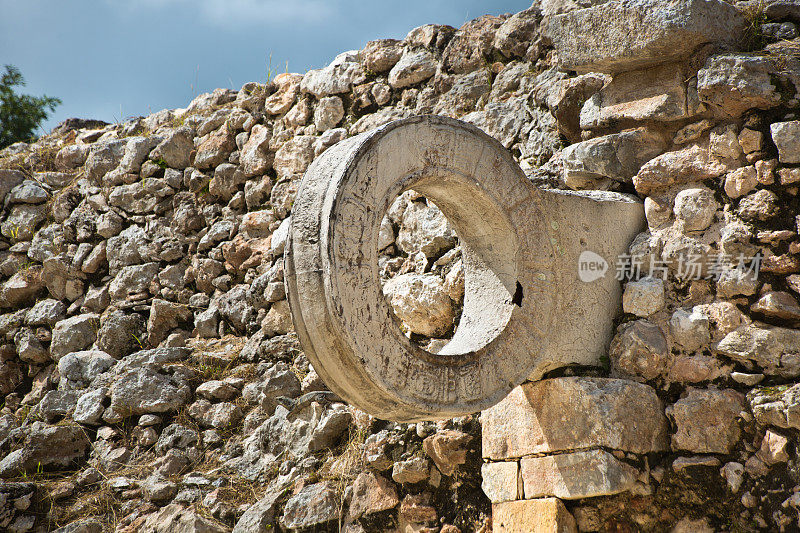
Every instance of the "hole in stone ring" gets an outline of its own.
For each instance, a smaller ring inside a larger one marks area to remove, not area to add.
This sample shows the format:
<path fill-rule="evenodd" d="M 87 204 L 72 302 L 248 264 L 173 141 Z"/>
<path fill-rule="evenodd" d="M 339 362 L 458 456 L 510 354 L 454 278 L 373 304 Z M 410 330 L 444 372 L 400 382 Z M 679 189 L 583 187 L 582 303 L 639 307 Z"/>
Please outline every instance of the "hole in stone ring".
<path fill-rule="evenodd" d="M 378 265 L 386 299 L 403 332 L 412 344 L 433 356 L 457 356 L 479 351 L 500 335 L 510 319 L 514 308 L 522 305 L 523 291 L 517 279 L 517 238 L 506 216 L 489 193 L 472 180 L 446 172 L 439 173 L 427 168 L 425 177 L 414 181 L 413 188 L 401 193 L 390 205 L 383 220 L 378 241 Z"/>
<path fill-rule="evenodd" d="M 464 272 L 461 248 L 456 232 L 448 220 L 433 202 L 412 189 L 403 193 L 392 203 L 382 221 L 378 241 L 378 263 L 384 294 L 401 324 L 401 328 L 413 343 L 431 353 L 436 353 L 452 339 L 460 321 L 464 292 Z"/>

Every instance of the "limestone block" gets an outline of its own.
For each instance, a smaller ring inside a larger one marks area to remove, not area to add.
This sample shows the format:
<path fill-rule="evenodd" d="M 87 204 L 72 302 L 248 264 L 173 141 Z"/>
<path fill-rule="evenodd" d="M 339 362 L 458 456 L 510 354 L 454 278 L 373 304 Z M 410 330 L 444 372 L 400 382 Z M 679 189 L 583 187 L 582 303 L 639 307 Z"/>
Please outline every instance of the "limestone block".
<path fill-rule="evenodd" d="M 668 408 L 667 412 L 675 422 L 678 431 L 672 436 L 672 446 L 674 450 L 685 450 L 695 453 L 730 453 L 738 441 L 740 434 L 737 419 L 743 406 L 744 396 L 740 393 L 731 389 L 720 390 L 714 389 L 690 389 L 683 398 Z"/>
<path fill-rule="evenodd" d="M 574 517 L 569 512 L 561 501 L 555 498 L 545 498 L 532 500 L 514 501 L 492 504 L 492 532 L 497 533 L 574 533 L 578 532 Z"/>
<path fill-rule="evenodd" d="M 627 283 L 623 295 L 623 308 L 624 312 L 634 314 L 641 317 L 646 317 L 651 315 L 663 308 L 665 304 L 664 285 L 664 281 L 659 278 L 653 278 L 648 276 L 639 280 Z"/>
<path fill-rule="evenodd" d="M 687 80 L 692 77 L 685 72 L 681 65 L 668 64 L 647 69 L 621 73 L 615 76 L 611 82 L 587 101 L 580 112 L 580 125 L 582 129 L 589 129 L 612 126 L 619 120 L 653 121 L 670 121 L 686 119 L 699 114 L 699 102 L 690 101 Z"/>
<path fill-rule="evenodd" d="M 516 461 L 502 462 L 484 463 L 481 468 L 481 488 L 489 499 L 494 503 L 516 500 L 522 496 L 519 486 L 519 466 Z"/>
<path fill-rule="evenodd" d="M 564 163 L 564 174 L 565 182 L 578 179 L 595 179 L 607 177 L 618 181 L 629 182 L 643 164 L 662 153 L 667 148 L 663 139 L 645 128 L 639 128 L 634 130 L 603 136 L 571 145 L 564 149 L 562 156 Z"/>
<path fill-rule="evenodd" d="M 698 95 L 701 101 L 723 116 L 738 116 L 750 108 L 767 109 L 779 105 L 781 100 L 780 94 L 773 82 L 773 75 L 778 69 L 770 58 L 741 54 L 723 54 L 710 57 L 703 68 L 698 73 Z"/>
<path fill-rule="evenodd" d="M 637 453 L 648 453 L 667 449 L 667 422 L 663 412 L 663 406 L 652 388 L 646 385 L 622 379 L 568 377 L 544 380 L 536 383 L 526 383 L 516 388 L 501 402 L 482 413 L 482 448 L 484 457 L 497 460 L 519 457 L 530 454 L 549 453 L 597 446 Z"/>
<path fill-rule="evenodd" d="M 778 149 L 779 155 L 779 161 L 782 163 L 800 163 L 800 121 L 777 122 L 770 125 L 771 136 Z"/>
<path fill-rule="evenodd" d="M 564 499 L 578 499 L 617 494 L 629 490 L 635 486 L 639 472 L 633 467 L 617 459 L 611 454 L 603 450 L 592 450 L 548 456 L 523 458 L 520 462 L 525 499 L 553 496 Z"/>
<path fill-rule="evenodd" d="M 686 58 L 702 45 L 708 43 L 723 45 L 734 43 L 741 33 L 744 23 L 742 15 L 731 5 L 721 0 L 682 0 L 667 2 L 656 0 L 628 0 L 623 2 L 610 2 L 552 17 L 545 31 L 555 46 L 560 67 L 579 72 L 622 72 Z"/>

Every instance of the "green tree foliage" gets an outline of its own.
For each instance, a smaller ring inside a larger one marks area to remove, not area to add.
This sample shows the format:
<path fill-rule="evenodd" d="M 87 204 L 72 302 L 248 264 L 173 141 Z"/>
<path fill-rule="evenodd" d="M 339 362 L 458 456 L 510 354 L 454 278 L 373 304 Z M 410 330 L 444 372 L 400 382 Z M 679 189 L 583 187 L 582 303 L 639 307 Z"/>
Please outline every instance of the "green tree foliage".
<path fill-rule="evenodd" d="M 14 87 L 25 87 L 25 81 L 20 71 L 12 65 L 5 65 L 5 71 L 0 78 L 0 149 L 17 142 L 30 140 L 41 123 L 61 103 L 61 99 L 45 96 L 38 97 L 15 93 Z"/>

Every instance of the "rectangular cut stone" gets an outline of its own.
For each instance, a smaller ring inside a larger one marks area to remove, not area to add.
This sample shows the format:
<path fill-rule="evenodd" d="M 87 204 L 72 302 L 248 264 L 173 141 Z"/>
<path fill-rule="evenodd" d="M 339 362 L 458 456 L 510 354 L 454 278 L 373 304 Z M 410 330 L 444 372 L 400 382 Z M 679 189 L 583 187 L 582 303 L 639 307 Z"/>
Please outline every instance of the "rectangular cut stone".
<path fill-rule="evenodd" d="M 484 463 L 481 468 L 481 472 L 482 482 L 481 487 L 488 498 L 494 503 L 516 500 L 521 497 L 519 474 L 519 464 L 515 461 L 506 462 Z"/>
<path fill-rule="evenodd" d="M 668 64 L 646 69 L 621 73 L 615 76 L 613 80 L 584 104 L 580 114 L 580 128 L 589 129 L 610 126 L 621 120 L 644 121 L 672 121 L 686 119 L 696 115 L 700 112 L 699 102 L 694 102 L 691 106 L 688 98 L 687 79 L 691 78 L 679 64 Z"/>
<path fill-rule="evenodd" d="M 620 461 L 604 450 L 591 450 L 550 456 L 522 458 L 520 464 L 525 499 L 553 496 L 564 499 L 578 499 L 617 494 L 629 490 L 635 485 L 639 472 L 631 466 Z"/>
<path fill-rule="evenodd" d="M 526 383 L 514 389 L 504 400 L 482 413 L 482 447 L 484 457 L 501 460 L 529 455 L 595 447 L 601 447 L 643 454 L 668 449 L 667 424 L 663 406 L 653 389 L 647 385 L 621 379 L 568 377 L 544 380 L 532 383 Z"/>
<path fill-rule="evenodd" d="M 578 531 L 574 517 L 569 512 L 561 501 L 555 498 L 547 498 L 531 500 L 514 501 L 492 504 L 492 532 L 497 533 L 574 533 Z"/>
<path fill-rule="evenodd" d="M 552 17 L 545 31 L 555 46 L 560 67 L 581 73 L 592 72 L 614 73 L 642 68 L 666 62 L 680 60 L 689 56 L 702 45 L 709 43 L 723 47 L 734 44 L 741 34 L 744 23 L 741 13 L 733 6 L 721 0 L 675 0 L 668 2 L 661 0 L 627 0 L 610 2 Z"/>

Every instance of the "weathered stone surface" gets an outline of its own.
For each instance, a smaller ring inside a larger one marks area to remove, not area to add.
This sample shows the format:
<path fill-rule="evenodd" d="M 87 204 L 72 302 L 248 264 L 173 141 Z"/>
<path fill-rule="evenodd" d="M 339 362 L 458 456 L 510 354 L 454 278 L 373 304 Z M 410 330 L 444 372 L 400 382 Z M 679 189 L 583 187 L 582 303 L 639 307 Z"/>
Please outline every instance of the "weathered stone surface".
<path fill-rule="evenodd" d="M 445 70 L 459 74 L 471 72 L 484 66 L 490 54 L 493 41 L 496 33 L 506 19 L 502 16 L 483 15 L 464 24 L 449 41 L 442 55 L 442 65 Z"/>
<path fill-rule="evenodd" d="M 103 530 L 101 521 L 95 517 L 91 517 L 74 521 L 67 525 L 55 530 L 54 533 L 102 533 Z"/>
<path fill-rule="evenodd" d="M 738 116 L 750 108 L 768 109 L 779 105 L 781 98 L 770 74 L 776 69 L 771 59 L 755 55 L 725 54 L 710 57 L 703 68 L 698 72 L 697 91 L 701 101 L 723 116 Z"/>
<path fill-rule="evenodd" d="M 622 300 L 623 308 L 624 312 L 634 314 L 641 317 L 646 317 L 651 315 L 663 308 L 665 303 L 664 286 L 664 281 L 659 278 L 646 277 L 636 281 L 631 281 L 626 284 Z"/>
<path fill-rule="evenodd" d="M 265 111 L 272 115 L 279 115 L 287 112 L 292 106 L 300 91 L 300 86 L 303 76 L 299 74 L 287 73 L 281 73 L 272 81 L 278 88 L 276 92 L 266 98 L 264 106 Z"/>
<path fill-rule="evenodd" d="M 314 121 L 315 127 L 318 132 L 323 132 L 335 127 L 341 121 L 344 116 L 345 112 L 342 99 L 336 96 L 320 98 L 314 113 Z"/>
<path fill-rule="evenodd" d="M 381 39 L 379 40 L 369 41 L 361 53 L 361 59 L 365 69 L 369 72 L 376 73 L 382 73 L 392 68 L 400 58 L 402 54 L 401 42 L 394 39 Z"/>
<path fill-rule="evenodd" d="M 162 160 L 168 166 L 172 168 L 181 169 L 188 167 L 190 162 L 190 153 L 194 150 L 193 137 L 193 133 L 189 127 L 182 127 L 168 133 L 165 139 L 157 146 L 153 150 L 150 154 L 151 160 Z"/>
<path fill-rule="evenodd" d="M 620 195 L 596 194 L 544 193 L 531 185 L 507 153 L 472 126 L 445 118 L 424 116 L 405 119 L 330 147 L 312 163 L 305 175 L 292 210 L 290 247 L 285 260 L 288 300 L 292 306 L 303 300 L 303 306 L 293 307 L 292 314 L 301 342 L 314 347 L 307 352 L 316 371 L 339 396 L 383 418 L 414 420 L 473 412 L 497 402 L 516 383 L 572 359 L 599 361 L 610 331 L 610 321 L 618 306 L 619 285 L 611 276 L 580 284 L 573 282 L 576 260 L 583 250 L 580 239 L 592 244 L 592 249 L 611 258 L 624 251 L 643 223 L 641 206 Z M 400 179 L 436 203 L 465 233 L 459 236 L 481 261 L 465 260 L 466 299 L 457 335 L 439 354 L 465 354 L 486 346 L 479 357 L 453 373 L 440 357 L 434 366 L 399 340 L 403 335 L 397 322 L 374 317 L 391 317 L 389 305 L 382 297 L 378 272 L 356 257 L 374 257 L 385 206 L 357 210 L 356 188 L 367 186 L 373 199 L 396 196 Z M 548 255 L 540 252 L 541 243 L 551 243 L 551 235 L 541 231 L 571 231 L 571 249 Z M 451 167 L 446 183 L 433 176 L 420 183 L 408 183 L 408 175 L 440 165 Z M 385 143 L 391 143 L 392 163 L 376 172 L 367 169 L 368 154 L 380 152 Z M 519 251 L 531 246 L 530 257 L 558 261 L 560 266 L 523 267 L 510 258 L 529 256 Z M 319 343 L 330 335 L 322 331 L 349 331 L 335 352 Z M 561 329 L 570 343 L 546 342 L 533 331 Z M 556 305 L 552 288 L 544 292 L 541 277 L 555 276 L 564 286 Z M 316 245 L 329 237 L 314 236 L 323 220 L 333 220 L 330 245 Z M 328 308 L 310 311 L 317 301 L 321 307 L 331 297 L 344 304 L 334 316 Z M 354 223 L 369 232 L 360 239 L 345 237 Z M 372 358 L 375 339 L 385 339 L 381 349 L 388 359 Z M 474 184 L 491 175 L 491 197 Z M 296 261 L 306 264 L 330 264 L 330 269 L 295 268 Z M 580 320 L 555 322 L 560 313 L 576 313 Z M 453 385 L 438 392 L 426 386 L 453 381 Z M 560 215 L 546 225 L 537 218 L 545 213 Z M 328 276 L 346 276 L 350 281 L 325 282 Z M 456 187 L 453 176 L 473 176 Z M 526 205 L 526 209 L 506 212 L 509 205 Z M 588 217 L 584 225 L 575 219 L 575 213 Z M 469 279 L 474 279 L 480 289 L 472 293 Z M 431 145 L 438 148 L 421 153 L 418 147 Z M 517 272 L 515 279 L 499 282 L 511 272 Z M 337 296 L 325 295 L 333 289 L 345 291 Z M 466 157 L 452 158 L 447 154 L 458 152 Z M 349 251 L 331 243 L 340 240 Z M 344 321 L 341 330 L 331 325 Z M 338 249 L 328 262 L 327 253 Z M 522 354 L 539 354 L 532 360 Z"/>
<path fill-rule="evenodd" d="M 145 325 L 143 319 L 137 314 L 127 314 L 118 310 L 111 310 L 103 315 L 97 335 L 97 347 L 116 358 L 120 358 L 133 352 L 140 348 L 140 341 L 145 335 Z"/>
<path fill-rule="evenodd" d="M 687 119 L 700 113 L 699 101 L 692 99 L 693 89 L 686 80 L 691 79 L 680 65 L 669 64 L 664 66 L 653 67 L 643 71 L 639 70 L 617 74 L 614 79 L 586 102 L 580 112 L 580 126 L 584 129 L 591 129 L 612 126 L 622 121 L 659 121 L 666 122 Z"/>
<path fill-rule="evenodd" d="M 280 300 L 272 304 L 266 316 L 262 322 L 262 327 L 268 336 L 282 335 L 292 331 L 293 327 L 292 317 L 287 300 Z"/>
<path fill-rule="evenodd" d="M 751 306 L 751 311 L 767 318 L 785 320 L 791 322 L 796 322 L 800 320 L 800 306 L 793 296 L 787 292 L 779 291 L 773 291 L 763 295 L 758 301 Z"/>
<path fill-rule="evenodd" d="M 150 514 L 138 524 L 137 529 L 143 533 L 229 533 L 231 529 L 199 514 L 194 510 L 174 503 L 162 508 L 159 512 Z"/>
<path fill-rule="evenodd" d="M 425 50 L 414 52 L 406 52 L 392 68 L 389 74 L 388 81 L 391 86 L 396 89 L 414 85 L 429 78 L 435 74 L 436 70 L 436 62 L 434 56 Z"/>
<path fill-rule="evenodd" d="M 10 208 L 10 211 L 6 219 L 0 225 L 0 233 L 13 242 L 30 241 L 38 228 L 47 218 L 47 209 L 44 205 L 18 204 Z"/>
<path fill-rule="evenodd" d="M 303 529 L 324 524 L 341 517 L 339 499 L 333 487 L 327 482 L 322 482 L 303 487 L 300 492 L 293 496 L 287 501 L 281 523 L 286 529 Z"/>
<path fill-rule="evenodd" d="M 173 329 L 177 328 L 180 324 L 187 321 L 192 315 L 191 310 L 186 306 L 160 299 L 154 297 L 151 307 L 147 325 L 148 337 L 148 341 L 151 346 L 156 346 L 167 337 L 168 333 Z"/>
<path fill-rule="evenodd" d="M 203 427 L 209 427 L 217 429 L 231 430 L 242 418 L 243 414 L 237 405 L 227 402 L 217 403 L 213 404 L 206 400 L 201 399 L 188 406 L 187 413 L 199 423 Z"/>
<path fill-rule="evenodd" d="M 530 117 L 527 107 L 523 99 L 518 97 L 511 97 L 505 102 L 491 102 L 486 105 L 483 110 L 474 112 L 464 116 L 462 120 L 474 124 L 482 129 L 488 134 L 497 139 L 506 147 L 511 147 L 518 139 L 523 129 L 525 123 Z"/>
<path fill-rule="evenodd" d="M 105 411 L 104 401 L 108 395 L 108 389 L 103 387 L 83 393 L 76 401 L 72 418 L 76 423 L 91 425 L 99 425 L 102 420 L 102 416 Z"/>
<path fill-rule="evenodd" d="M 774 192 L 766 189 L 762 189 L 744 197 L 740 202 L 737 211 L 742 218 L 748 221 L 767 221 L 775 216 L 780 208 L 780 200 Z"/>
<path fill-rule="evenodd" d="M 23 328 L 14 337 L 14 342 L 19 358 L 23 361 L 38 364 L 46 363 L 49 359 L 49 352 L 39 340 L 34 330 L 27 328 Z"/>
<path fill-rule="evenodd" d="M 396 482 L 402 484 L 411 484 L 418 483 L 429 478 L 430 466 L 429 461 L 421 457 L 416 457 L 407 460 L 395 462 L 392 468 L 392 479 Z"/>
<path fill-rule="evenodd" d="M 531 500 L 511 501 L 500 503 L 493 503 L 492 508 L 492 517 L 493 533 L 574 533 L 578 531 L 575 520 L 560 500 L 556 498 L 543 498 Z"/>
<path fill-rule="evenodd" d="M 663 373 L 666 369 L 669 358 L 668 344 L 664 334 L 658 326 L 646 320 L 637 320 L 625 324 L 619 328 L 617 335 L 612 340 L 609 352 L 613 369 L 619 374 L 646 379 L 654 379 Z"/>
<path fill-rule="evenodd" d="M 227 127 L 223 126 L 208 136 L 197 148 L 197 152 L 194 161 L 194 165 L 199 169 L 213 168 L 226 160 L 228 156 L 236 147 L 235 141 L 233 133 L 229 131 Z"/>
<path fill-rule="evenodd" d="M 76 351 L 68 354 L 58 360 L 57 366 L 61 379 L 64 380 L 64 388 L 73 388 L 82 389 L 88 387 L 92 380 L 112 367 L 117 362 L 114 358 L 105 352 L 97 350 L 88 350 L 86 351 Z"/>
<path fill-rule="evenodd" d="M 506 461 L 502 462 L 494 462 L 484 463 L 481 468 L 481 488 L 492 503 L 496 503 L 516 500 L 521 497 L 519 489 L 519 464 L 515 461 Z"/>
<path fill-rule="evenodd" d="M 580 448 L 601 447 L 637 453 L 647 453 L 666 450 L 667 424 L 662 404 L 651 387 L 630 381 L 618 379 L 573 377 L 543 380 L 536 383 L 527 383 L 515 388 L 507 398 L 482 414 L 483 456 L 491 459 L 500 460 L 532 454 L 559 452 Z"/>
<path fill-rule="evenodd" d="M 249 138 L 242 149 L 240 155 L 240 159 L 243 173 L 247 177 L 263 174 L 271 168 L 274 158 L 274 154 L 269 151 L 269 143 L 272 137 L 272 133 L 269 128 L 258 124 L 252 127 Z"/>
<path fill-rule="evenodd" d="M 758 175 L 755 166 L 748 166 L 736 170 L 728 174 L 726 178 L 724 188 L 725 192 L 730 198 L 735 199 L 747 194 L 751 192 L 759 184 Z"/>
<path fill-rule="evenodd" d="M 57 323 L 53 329 L 52 338 L 50 349 L 51 356 L 55 361 L 59 361 L 62 357 L 70 353 L 79 351 L 84 349 L 91 345 L 96 339 L 97 331 L 99 327 L 99 317 L 94 314 L 83 314 L 66 319 Z"/>
<path fill-rule="evenodd" d="M 327 66 L 321 69 L 308 71 L 304 76 L 300 85 L 301 91 L 310 93 L 319 98 L 330 95 L 348 92 L 353 85 L 364 81 L 364 72 L 358 60 L 358 53 L 345 52 L 340 54 Z"/>
<path fill-rule="evenodd" d="M 218 380 L 211 380 L 205 382 L 196 389 L 196 394 L 210 400 L 231 400 L 238 396 L 238 389 L 226 382 Z"/>
<path fill-rule="evenodd" d="M 384 286 L 384 294 L 390 301 L 395 314 L 408 327 L 410 331 L 431 337 L 442 337 L 452 329 L 455 316 L 455 305 L 448 295 L 440 277 L 435 275 L 404 274 L 391 279 Z"/>
<path fill-rule="evenodd" d="M 4 169 L 0 169 L 0 201 L 4 201 L 5 198 L 12 189 L 22 183 L 25 179 L 25 174 L 18 170 Z"/>
<path fill-rule="evenodd" d="M 26 472 L 31 473 L 45 467 L 67 467 L 84 458 L 90 442 L 84 431 L 78 425 L 62 425 L 50 426 L 38 421 L 23 429 L 20 437 L 21 445 L 3 458 L 0 462 L 0 476 L 4 478 L 21 475 Z"/>
<path fill-rule="evenodd" d="M 636 175 L 643 164 L 662 153 L 667 146 L 661 137 L 644 128 L 637 129 L 595 138 L 568 146 L 562 153 L 565 182 L 588 179 L 609 178 L 627 183 Z"/>
<path fill-rule="evenodd" d="M 395 488 L 392 483 L 382 476 L 369 472 L 361 472 L 353 483 L 353 493 L 349 511 L 350 516 L 354 518 L 358 518 L 362 516 L 384 511 L 396 507 L 400 502 Z"/>
<path fill-rule="evenodd" d="M 173 411 L 187 404 L 191 397 L 191 389 L 184 383 L 176 380 L 170 376 L 157 372 L 149 367 L 144 367 L 125 371 L 119 376 L 111 387 L 111 409 L 125 416 Z"/>
<path fill-rule="evenodd" d="M 678 430 L 672 437 L 672 447 L 676 450 L 684 450 L 695 453 L 729 453 L 738 441 L 740 433 L 737 420 L 745 399 L 742 394 L 730 389 L 725 390 L 711 389 L 691 389 L 684 397 L 667 409 L 667 413 L 674 421 Z"/>
<path fill-rule="evenodd" d="M 616 494 L 630 490 L 634 487 L 639 473 L 635 468 L 617 459 L 611 454 L 603 450 L 592 450 L 540 457 L 526 457 L 520 460 L 520 469 L 525 499 L 553 496 L 563 499 L 578 499 Z"/>
<path fill-rule="evenodd" d="M 113 206 L 119 207 L 130 213 L 138 214 L 149 213 L 155 211 L 160 202 L 174 194 L 174 189 L 168 186 L 163 179 L 147 178 L 132 184 L 119 186 L 114 188 L 109 196 L 109 204 Z"/>
<path fill-rule="evenodd" d="M 311 136 L 296 136 L 285 143 L 277 150 L 273 166 L 277 174 L 279 179 L 287 179 L 292 177 L 293 175 L 303 173 L 314 158 L 314 144 L 315 138 Z"/>
<path fill-rule="evenodd" d="M 150 284 L 159 272 L 161 268 L 158 262 L 151 262 L 140 265 L 124 266 L 116 275 L 109 285 L 109 294 L 113 300 L 124 300 L 130 296 L 135 295 L 139 295 L 146 292 Z"/>
<path fill-rule="evenodd" d="M 49 194 L 36 182 L 32 180 L 27 180 L 12 188 L 6 196 L 5 200 L 7 204 L 39 204 L 45 202 L 49 198 Z"/>
<path fill-rule="evenodd" d="M 771 430 L 767 430 L 762 441 L 756 456 L 767 465 L 773 465 L 779 463 L 783 463 L 789 461 L 789 456 L 787 449 L 789 443 L 788 438 Z"/>
<path fill-rule="evenodd" d="M 682 222 L 682 227 L 685 232 L 698 231 L 702 231 L 709 227 L 714 220 L 715 214 L 719 206 L 715 200 L 712 191 L 706 188 L 689 188 L 681 191 L 676 195 L 673 210 L 676 218 Z"/>
<path fill-rule="evenodd" d="M 637 192 L 644 194 L 649 194 L 656 189 L 665 188 L 671 185 L 700 181 L 720 176 L 728 170 L 725 165 L 709 157 L 708 148 L 696 145 L 692 145 L 677 151 L 668 152 L 657 157 L 644 164 L 633 179 Z"/>
<path fill-rule="evenodd" d="M 776 327 L 767 327 L 762 324 L 748 324 L 730 332 L 715 346 L 715 350 L 721 354 L 748 365 L 755 364 L 767 374 L 777 374 L 781 372 L 781 367 L 789 355 L 800 351 L 800 331 L 791 329 Z"/>
<path fill-rule="evenodd" d="M 545 33 L 555 45 L 561 67 L 583 73 L 592 71 L 613 73 L 633 70 L 687 57 L 703 44 L 710 43 L 718 45 L 734 44 L 743 28 L 743 17 L 733 6 L 721 1 L 682 0 L 666 4 L 653 0 L 632 0 L 624 2 L 610 2 L 552 17 Z"/>
<path fill-rule="evenodd" d="M 690 309 L 677 309 L 673 314 L 669 321 L 670 332 L 675 343 L 687 351 L 695 351 L 707 346 L 711 339 L 709 327 L 709 318 L 697 307 Z"/>
<path fill-rule="evenodd" d="M 4 283 L 0 289 L 0 304 L 4 307 L 20 308 L 34 303 L 38 296 L 45 292 L 45 284 L 42 279 L 42 269 L 39 267 L 32 267 L 26 270 L 16 273 Z"/>
<path fill-rule="evenodd" d="M 770 130 L 773 141 L 779 150 L 779 162 L 793 164 L 800 163 L 800 121 L 779 122 L 770 125 Z"/>
<path fill-rule="evenodd" d="M 99 142 L 91 146 L 84 168 L 89 181 L 100 182 L 104 175 L 116 167 L 124 154 L 126 141 L 122 140 L 114 140 L 110 141 Z"/>
<path fill-rule="evenodd" d="M 530 8 L 512 15 L 498 28 L 494 38 L 493 46 L 507 57 L 526 57 L 534 61 L 540 49 L 536 41 L 538 37 L 537 32 L 542 15 L 540 7 L 535 5 Z"/>
<path fill-rule="evenodd" d="M 267 530 L 267 528 L 271 528 L 274 521 L 275 514 L 278 508 L 278 501 L 284 492 L 280 490 L 268 490 L 266 494 L 255 503 L 248 508 L 236 523 L 232 533 L 249 533 L 255 531 Z"/>
<path fill-rule="evenodd" d="M 423 448 L 426 454 L 430 457 L 441 472 L 445 475 L 452 475 L 458 467 L 466 462 L 467 445 L 472 441 L 472 437 L 468 434 L 455 430 L 444 430 L 438 432 L 434 435 L 427 437 L 423 442 Z"/>

